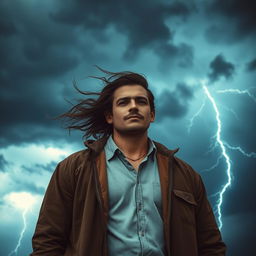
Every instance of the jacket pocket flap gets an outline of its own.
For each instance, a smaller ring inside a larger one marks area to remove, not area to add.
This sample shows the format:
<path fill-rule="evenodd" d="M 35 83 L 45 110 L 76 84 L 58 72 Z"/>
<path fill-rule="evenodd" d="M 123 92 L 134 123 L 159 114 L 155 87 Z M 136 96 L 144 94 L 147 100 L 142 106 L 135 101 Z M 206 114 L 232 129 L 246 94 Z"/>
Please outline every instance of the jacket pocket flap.
<path fill-rule="evenodd" d="M 197 204 L 193 195 L 194 194 L 192 194 L 188 192 L 183 191 L 175 189 L 173 191 L 176 196 L 193 205 L 197 205 Z"/>

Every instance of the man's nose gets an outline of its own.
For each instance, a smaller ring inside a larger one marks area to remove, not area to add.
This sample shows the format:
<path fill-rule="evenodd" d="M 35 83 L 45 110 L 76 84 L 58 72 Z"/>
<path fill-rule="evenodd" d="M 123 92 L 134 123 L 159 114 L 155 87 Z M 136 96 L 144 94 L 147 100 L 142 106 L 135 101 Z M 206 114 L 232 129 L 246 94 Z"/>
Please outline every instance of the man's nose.
<path fill-rule="evenodd" d="M 133 98 L 130 103 L 130 108 L 133 109 L 133 108 L 137 108 L 137 104 L 135 100 Z"/>

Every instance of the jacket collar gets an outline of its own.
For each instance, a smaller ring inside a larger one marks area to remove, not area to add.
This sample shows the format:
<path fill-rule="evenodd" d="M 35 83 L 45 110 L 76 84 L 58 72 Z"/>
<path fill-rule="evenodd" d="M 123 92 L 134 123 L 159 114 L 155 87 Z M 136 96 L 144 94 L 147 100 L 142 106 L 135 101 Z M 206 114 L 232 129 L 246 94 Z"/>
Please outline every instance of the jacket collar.
<path fill-rule="evenodd" d="M 169 157 L 174 155 L 175 153 L 179 151 L 179 148 L 173 149 L 175 150 L 170 150 L 166 147 L 160 143 L 159 143 L 155 141 L 154 142 L 154 143 L 157 149 L 157 153 L 158 152 L 161 154 Z"/>
<path fill-rule="evenodd" d="M 88 147 L 92 151 L 94 155 L 98 155 L 101 151 L 103 151 L 105 145 L 108 139 L 108 136 L 101 138 L 97 140 L 88 140 L 84 142 L 84 145 Z"/>

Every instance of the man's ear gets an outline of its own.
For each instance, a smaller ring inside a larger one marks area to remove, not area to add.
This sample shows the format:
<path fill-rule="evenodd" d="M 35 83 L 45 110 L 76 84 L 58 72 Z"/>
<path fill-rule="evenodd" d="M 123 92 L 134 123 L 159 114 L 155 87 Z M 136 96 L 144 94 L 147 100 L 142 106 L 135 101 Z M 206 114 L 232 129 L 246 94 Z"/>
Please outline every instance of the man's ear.
<path fill-rule="evenodd" d="M 106 112 L 104 113 L 105 117 L 105 118 L 108 124 L 112 124 L 113 122 L 113 117 L 111 112 Z"/>
<path fill-rule="evenodd" d="M 151 117 L 150 122 L 154 122 L 155 118 L 155 113 L 153 112 L 151 112 Z"/>

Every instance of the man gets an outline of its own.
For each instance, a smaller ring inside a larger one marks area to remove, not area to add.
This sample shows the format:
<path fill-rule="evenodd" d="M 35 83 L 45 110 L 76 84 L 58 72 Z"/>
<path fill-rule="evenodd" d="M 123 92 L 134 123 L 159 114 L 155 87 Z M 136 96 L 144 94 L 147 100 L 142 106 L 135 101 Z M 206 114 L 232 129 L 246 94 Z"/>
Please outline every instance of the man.
<path fill-rule="evenodd" d="M 43 201 L 33 240 L 33 252 L 31 256 L 41 255 L 54 256 L 64 255 L 69 256 L 105 255 L 114 256 L 121 255 L 130 256 L 134 255 L 169 256 L 220 256 L 225 255 L 225 247 L 206 196 L 205 188 L 199 175 L 187 164 L 175 156 L 176 151 L 169 150 L 164 146 L 148 138 L 148 128 L 155 118 L 154 96 L 148 88 L 147 80 L 141 75 L 129 72 L 113 73 L 103 71 L 112 76 L 100 78 L 106 85 L 100 93 L 80 92 L 84 95 L 99 95 L 97 99 L 91 98 L 83 100 L 62 116 L 67 118 L 72 123 L 67 127 L 84 131 L 87 138 L 92 136 L 101 138 L 96 141 L 88 140 L 85 144 L 89 148 L 73 154 L 60 163 L 53 174 Z"/>

